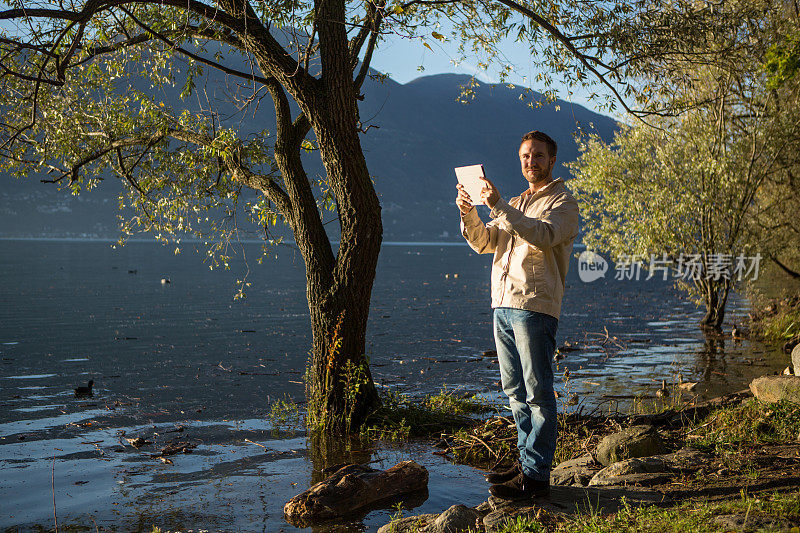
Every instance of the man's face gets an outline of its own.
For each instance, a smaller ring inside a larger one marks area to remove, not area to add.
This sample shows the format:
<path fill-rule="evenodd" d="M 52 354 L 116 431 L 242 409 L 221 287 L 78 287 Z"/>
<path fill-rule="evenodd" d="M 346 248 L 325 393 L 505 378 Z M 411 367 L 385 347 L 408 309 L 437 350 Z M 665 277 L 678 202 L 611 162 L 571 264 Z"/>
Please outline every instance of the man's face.
<path fill-rule="evenodd" d="M 542 141 L 531 139 L 523 142 L 519 149 L 519 155 L 522 174 L 528 182 L 534 185 L 543 185 L 552 180 L 552 169 L 556 160 L 556 156 L 550 157 L 547 144 Z"/>

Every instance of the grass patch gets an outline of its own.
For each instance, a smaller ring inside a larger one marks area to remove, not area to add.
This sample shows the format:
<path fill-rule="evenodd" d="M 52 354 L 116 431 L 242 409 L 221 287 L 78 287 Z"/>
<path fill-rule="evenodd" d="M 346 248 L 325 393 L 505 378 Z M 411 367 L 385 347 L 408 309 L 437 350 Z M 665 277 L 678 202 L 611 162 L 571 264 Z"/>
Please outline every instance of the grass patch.
<path fill-rule="evenodd" d="M 464 428 L 453 434 L 444 436 L 448 449 L 453 455 L 457 462 L 480 467 L 486 467 L 497 464 L 510 463 L 517 458 L 516 446 L 517 436 L 516 427 L 512 418 L 496 416 L 484 421 L 478 425 L 470 428 Z"/>
<path fill-rule="evenodd" d="M 800 435 L 800 405 L 784 402 L 768 404 L 752 398 L 734 407 L 717 410 L 709 415 L 686 433 L 692 436 L 690 443 L 694 446 L 719 456 L 739 453 L 745 448 L 758 445 L 794 442 Z"/>
<path fill-rule="evenodd" d="M 421 400 L 416 400 L 410 396 L 388 390 L 382 396 L 382 407 L 370 416 L 361 430 L 361 436 L 386 440 L 405 440 L 412 437 L 437 436 L 444 432 L 451 432 L 475 425 L 479 422 L 470 415 L 493 409 L 489 405 L 475 396 L 465 397 L 445 388 L 436 395 L 427 396 Z"/>
<path fill-rule="evenodd" d="M 482 468 L 494 467 L 512 464 L 517 458 L 517 431 L 512 417 L 494 416 L 471 427 L 465 427 L 454 433 L 443 435 L 448 450 L 458 462 Z M 595 448 L 600 439 L 612 430 L 613 424 L 607 418 L 582 416 L 577 413 L 558 413 L 559 431 L 554 463 L 555 464 L 584 455 Z"/>
<path fill-rule="evenodd" d="M 285 429 L 294 428 L 302 425 L 304 418 L 303 414 L 297 404 L 287 395 L 284 399 L 278 400 L 273 403 L 266 417 L 272 424 L 274 429 L 278 429 L 285 428 Z"/>
<path fill-rule="evenodd" d="M 542 521 L 531 518 L 519 517 L 506 523 L 499 533 L 538 533 L 543 532 L 576 533 L 617 533 L 622 532 L 641 533 L 690 532 L 698 533 L 727 531 L 730 529 L 715 520 L 715 516 L 735 514 L 747 516 L 751 524 L 757 524 L 761 519 L 780 517 L 796 524 L 800 519 L 800 493 L 764 495 L 753 497 L 743 493 L 741 497 L 724 502 L 687 502 L 678 506 L 666 508 L 655 506 L 636 507 L 623 503 L 622 509 L 612 514 L 604 514 L 597 512 L 589 512 L 573 516 L 555 523 Z M 790 531 L 800 531 L 795 527 Z"/>
<path fill-rule="evenodd" d="M 614 430 L 613 422 L 609 419 L 601 417 L 591 417 L 570 413 L 558 413 L 558 437 L 554 459 L 554 466 L 562 462 L 582 456 L 595 450 L 602 437 Z"/>
<path fill-rule="evenodd" d="M 429 396 L 424 399 L 424 405 L 431 411 L 442 413 L 447 413 L 464 416 L 492 411 L 495 408 L 475 394 L 460 394 L 456 391 L 447 389 L 445 386 L 438 394 Z"/>
<path fill-rule="evenodd" d="M 775 314 L 771 316 L 764 317 L 760 323 L 758 330 L 761 336 L 767 340 L 773 342 L 780 342 L 785 341 L 800 335 L 800 307 L 785 307 Z"/>
<path fill-rule="evenodd" d="M 752 333 L 766 341 L 775 344 L 781 344 L 800 335 L 800 294 L 775 298 L 766 298 L 754 292 L 750 295 L 752 302 L 753 310 L 751 325 Z"/>

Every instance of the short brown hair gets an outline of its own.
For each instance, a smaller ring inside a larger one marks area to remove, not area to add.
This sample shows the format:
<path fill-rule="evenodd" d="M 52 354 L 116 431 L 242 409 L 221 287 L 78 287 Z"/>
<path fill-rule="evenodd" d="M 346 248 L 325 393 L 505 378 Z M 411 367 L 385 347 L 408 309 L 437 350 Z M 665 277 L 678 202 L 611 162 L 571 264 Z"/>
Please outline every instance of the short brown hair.
<path fill-rule="evenodd" d="M 549 136 L 545 133 L 537 130 L 533 130 L 525 134 L 521 139 L 520 146 L 525 142 L 529 140 L 537 140 L 546 143 L 548 148 L 548 152 L 550 157 L 555 157 L 557 154 L 557 145 L 555 141 Z"/>

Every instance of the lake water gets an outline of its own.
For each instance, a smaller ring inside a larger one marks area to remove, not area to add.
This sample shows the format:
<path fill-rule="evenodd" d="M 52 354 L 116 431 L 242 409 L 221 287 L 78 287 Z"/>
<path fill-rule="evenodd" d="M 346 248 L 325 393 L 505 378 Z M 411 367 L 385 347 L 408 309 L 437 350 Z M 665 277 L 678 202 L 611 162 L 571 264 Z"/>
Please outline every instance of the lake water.
<path fill-rule="evenodd" d="M 258 244 L 244 244 L 230 271 L 210 271 L 188 243 L 181 254 L 153 242 L 134 242 L 114 250 L 109 242 L 0 241 L 0 528 L 53 527 L 53 492 L 59 524 L 116 530 L 201 529 L 245 531 L 294 531 L 282 518 L 283 503 L 318 479 L 320 468 L 345 460 L 369 462 L 381 469 L 412 458 L 431 471 L 428 497 L 413 512 L 438 512 L 457 502 L 473 506 L 487 497 L 481 472 L 432 455 L 429 444 L 310 443 L 301 427 L 274 427 L 265 415 L 278 398 L 303 402 L 302 381 L 310 340 L 302 258 L 291 246 L 282 246 L 277 257 L 257 265 Z M 743 388 L 754 377 L 779 368 L 786 357 L 754 343 L 704 339 L 696 325 L 702 313 L 668 281 L 614 281 L 612 273 L 592 283 L 582 283 L 571 265 L 557 342 L 582 345 L 558 364 L 561 397 L 578 394 L 581 409 L 626 409 L 632 397 L 651 398 L 663 379 L 699 381 L 698 392 L 708 397 Z M 493 348 L 488 283 L 490 256 L 479 256 L 463 245 L 406 243 L 383 246 L 373 295 L 367 349 L 376 383 L 413 395 L 438 391 L 443 386 L 501 401 L 496 363 L 481 353 Z M 176 439 L 196 445 L 192 454 L 173 456 L 171 466 L 153 458 L 154 444 L 135 450 L 123 440 L 139 434 L 160 446 Z M 377 509 L 347 524 L 351 530 L 372 530 L 389 521 L 392 509 Z M 249 258 L 247 299 L 234 301 L 235 281 L 245 274 L 242 252 Z M 74 398 L 73 389 L 94 379 L 94 397 Z M 729 313 L 733 320 L 747 312 L 746 302 L 733 297 Z"/>

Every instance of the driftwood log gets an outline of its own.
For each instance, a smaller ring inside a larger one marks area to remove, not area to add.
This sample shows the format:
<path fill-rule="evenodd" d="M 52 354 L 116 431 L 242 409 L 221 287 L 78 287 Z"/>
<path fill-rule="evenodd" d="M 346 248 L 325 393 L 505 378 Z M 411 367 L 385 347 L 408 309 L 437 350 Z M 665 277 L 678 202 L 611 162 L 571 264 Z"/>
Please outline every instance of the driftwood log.
<path fill-rule="evenodd" d="M 362 465 L 352 464 L 343 466 L 326 479 L 314 485 L 304 492 L 292 498 L 284 507 L 284 516 L 290 524 L 306 524 L 348 515 L 381 500 L 394 498 L 401 495 L 427 489 L 428 473 L 424 467 L 413 461 L 403 461 L 385 471 L 378 470 Z"/>

